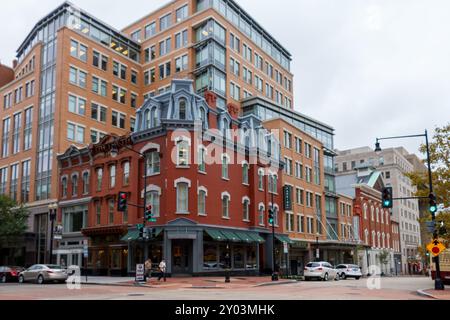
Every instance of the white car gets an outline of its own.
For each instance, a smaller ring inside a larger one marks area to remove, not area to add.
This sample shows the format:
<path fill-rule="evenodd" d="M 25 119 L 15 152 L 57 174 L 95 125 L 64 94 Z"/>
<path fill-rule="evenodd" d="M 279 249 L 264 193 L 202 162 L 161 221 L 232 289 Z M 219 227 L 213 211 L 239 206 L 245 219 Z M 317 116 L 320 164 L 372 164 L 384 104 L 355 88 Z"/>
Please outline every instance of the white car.
<path fill-rule="evenodd" d="M 341 264 L 337 266 L 336 267 L 338 274 L 338 276 L 342 279 L 350 278 L 354 278 L 358 280 L 362 277 L 362 273 L 360 267 L 356 265 L 350 264 Z"/>
<path fill-rule="evenodd" d="M 336 280 L 339 279 L 337 275 L 337 270 L 333 268 L 333 267 L 330 263 L 326 262 L 310 262 L 305 266 L 304 271 L 304 277 L 306 281 L 308 281 L 312 279 L 317 279 L 325 281 L 332 279 Z"/>

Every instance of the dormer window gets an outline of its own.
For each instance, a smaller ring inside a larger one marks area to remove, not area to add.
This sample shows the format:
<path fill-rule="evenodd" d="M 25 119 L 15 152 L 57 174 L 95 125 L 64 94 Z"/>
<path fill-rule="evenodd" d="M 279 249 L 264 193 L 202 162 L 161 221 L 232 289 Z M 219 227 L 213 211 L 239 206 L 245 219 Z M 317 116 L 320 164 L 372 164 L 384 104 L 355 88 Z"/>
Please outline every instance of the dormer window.
<path fill-rule="evenodd" d="M 160 125 L 159 124 L 158 111 L 156 107 L 151 110 L 151 115 L 150 115 L 152 123 L 152 127 L 156 127 Z"/>
<path fill-rule="evenodd" d="M 179 102 L 179 119 L 182 120 L 186 120 L 187 115 L 186 112 L 186 101 L 185 99 L 181 99 Z"/>

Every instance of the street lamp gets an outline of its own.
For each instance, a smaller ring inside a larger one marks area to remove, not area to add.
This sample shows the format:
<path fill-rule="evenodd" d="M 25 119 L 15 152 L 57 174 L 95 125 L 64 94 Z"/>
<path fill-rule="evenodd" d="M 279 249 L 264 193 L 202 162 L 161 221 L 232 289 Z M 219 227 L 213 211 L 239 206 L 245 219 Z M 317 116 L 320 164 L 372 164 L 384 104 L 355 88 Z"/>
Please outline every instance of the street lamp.
<path fill-rule="evenodd" d="M 49 263 L 52 264 L 53 264 L 53 246 L 54 238 L 53 240 L 54 234 L 54 221 L 56 220 L 57 214 L 58 205 L 55 202 L 54 204 L 50 204 L 48 207 L 49 211 L 49 216 L 51 223 L 51 229 L 50 244 L 49 259 Z"/>
<path fill-rule="evenodd" d="M 430 151 L 428 135 L 428 131 L 426 129 L 424 134 L 404 136 L 400 136 L 383 138 L 377 138 L 376 140 L 375 151 L 378 155 L 382 150 L 380 145 L 380 141 L 383 140 L 401 139 L 408 138 L 425 137 L 426 143 L 426 148 L 428 169 L 429 187 L 430 192 L 429 197 L 431 203 L 435 197 L 433 190 L 432 173 L 430 155 Z M 440 271 L 439 256 L 435 257 L 436 271 L 435 286 L 435 290 L 446 290 L 442 281 Z M 430 210 L 432 217 L 432 223 L 435 228 L 436 225 L 436 210 Z M 433 239 L 437 240 L 438 236 L 438 232 L 434 227 Z"/>
<path fill-rule="evenodd" d="M 319 261 L 320 260 L 320 256 L 319 241 L 319 233 L 316 233 L 316 256 L 315 254 L 316 258 L 316 261 Z"/>

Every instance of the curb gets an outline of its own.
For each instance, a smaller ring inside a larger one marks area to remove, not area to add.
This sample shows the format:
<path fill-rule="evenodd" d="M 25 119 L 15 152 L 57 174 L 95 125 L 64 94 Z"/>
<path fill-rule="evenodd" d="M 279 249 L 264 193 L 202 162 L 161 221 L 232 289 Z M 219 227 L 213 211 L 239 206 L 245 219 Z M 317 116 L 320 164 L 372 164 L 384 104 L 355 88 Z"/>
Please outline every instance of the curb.
<path fill-rule="evenodd" d="M 429 289 L 420 289 L 416 291 L 419 296 L 423 296 L 431 299 L 438 300 L 439 300 L 438 298 L 430 294 L 425 292 L 425 290 L 431 290 Z"/>
<path fill-rule="evenodd" d="M 281 285 L 287 284 L 298 283 L 298 281 L 296 280 L 291 280 L 287 281 L 275 282 L 270 282 L 258 284 L 253 286 L 254 287 L 270 286 Z"/>

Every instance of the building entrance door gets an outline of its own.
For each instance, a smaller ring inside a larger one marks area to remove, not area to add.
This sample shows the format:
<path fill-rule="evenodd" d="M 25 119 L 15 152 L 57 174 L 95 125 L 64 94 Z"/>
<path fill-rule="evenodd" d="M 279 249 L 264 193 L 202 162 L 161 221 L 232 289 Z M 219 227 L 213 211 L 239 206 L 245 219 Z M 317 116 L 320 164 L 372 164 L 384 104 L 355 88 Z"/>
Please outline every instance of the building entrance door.
<path fill-rule="evenodd" d="M 192 274 L 192 250 L 193 240 L 172 240 L 172 273 L 175 274 Z"/>

